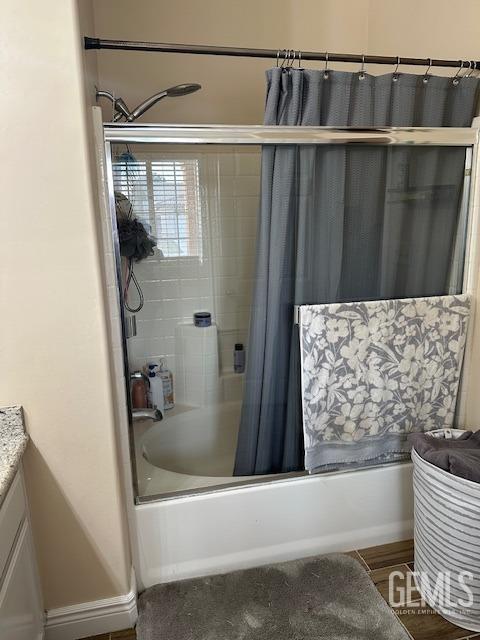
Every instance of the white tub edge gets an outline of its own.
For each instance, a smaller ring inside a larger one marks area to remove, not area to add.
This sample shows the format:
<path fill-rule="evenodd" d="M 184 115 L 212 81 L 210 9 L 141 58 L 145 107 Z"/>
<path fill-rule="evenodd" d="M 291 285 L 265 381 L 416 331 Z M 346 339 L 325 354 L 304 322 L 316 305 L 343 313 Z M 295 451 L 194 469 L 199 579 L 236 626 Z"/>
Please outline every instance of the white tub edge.
<path fill-rule="evenodd" d="M 325 476 L 321 475 L 196 495 L 139 505 L 134 508 L 138 529 L 138 554 L 140 565 L 137 570 L 145 587 L 160 583 L 214 574 L 335 551 L 342 551 L 392 542 L 413 537 L 413 521 L 412 464 L 407 463 Z"/>

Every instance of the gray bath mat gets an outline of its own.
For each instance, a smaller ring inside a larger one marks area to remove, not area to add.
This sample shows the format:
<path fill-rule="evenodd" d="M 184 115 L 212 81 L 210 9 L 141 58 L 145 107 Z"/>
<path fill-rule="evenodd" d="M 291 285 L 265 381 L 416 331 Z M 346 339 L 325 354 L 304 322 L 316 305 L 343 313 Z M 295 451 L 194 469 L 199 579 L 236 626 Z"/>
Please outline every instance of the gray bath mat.
<path fill-rule="evenodd" d="M 341 554 L 332 554 L 307 559 L 234 572 L 228 574 L 155 586 L 147 589 L 140 597 L 137 630 L 137 640 L 407 640 L 407 634 L 377 590 L 366 572 L 355 559 Z"/>

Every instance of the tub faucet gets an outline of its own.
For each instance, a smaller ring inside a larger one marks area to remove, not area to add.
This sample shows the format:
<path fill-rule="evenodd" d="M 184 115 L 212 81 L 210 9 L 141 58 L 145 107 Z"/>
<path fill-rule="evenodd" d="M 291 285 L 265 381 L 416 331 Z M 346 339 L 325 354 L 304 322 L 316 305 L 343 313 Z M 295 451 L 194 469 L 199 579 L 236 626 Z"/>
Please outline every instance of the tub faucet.
<path fill-rule="evenodd" d="M 151 408 L 134 409 L 132 411 L 132 417 L 133 421 L 136 421 L 149 419 L 155 422 L 163 420 L 163 415 L 161 411 L 157 409 Z"/>
<path fill-rule="evenodd" d="M 159 409 L 153 408 L 132 408 L 132 420 L 135 421 L 150 419 L 154 422 L 163 420 L 163 414 Z M 148 378 L 142 371 L 136 371 L 130 374 L 130 380 L 143 379 L 148 386 L 150 384 Z"/>

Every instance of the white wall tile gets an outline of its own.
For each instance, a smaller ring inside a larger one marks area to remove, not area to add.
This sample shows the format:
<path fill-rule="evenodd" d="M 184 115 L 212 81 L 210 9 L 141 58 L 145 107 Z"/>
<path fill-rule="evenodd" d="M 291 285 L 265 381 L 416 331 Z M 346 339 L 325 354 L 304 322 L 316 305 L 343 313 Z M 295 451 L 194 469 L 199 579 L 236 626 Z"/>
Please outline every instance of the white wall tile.
<path fill-rule="evenodd" d="M 220 198 L 232 197 L 238 195 L 236 191 L 236 186 L 235 186 L 237 177 L 232 176 L 222 176 L 219 182 L 219 192 Z M 256 195 L 254 194 L 245 194 L 248 195 Z"/>
<path fill-rule="evenodd" d="M 203 201 L 204 205 L 203 209 L 206 215 L 205 214 L 204 222 L 208 226 L 212 220 L 226 216 L 235 216 L 236 200 L 233 195 L 225 196 L 220 193 L 213 197 L 212 198 L 208 192 Z M 232 191 L 233 193 L 233 186 Z"/>
<path fill-rule="evenodd" d="M 181 258 L 161 258 L 158 254 L 134 266 L 135 272 L 142 286 L 146 301 L 144 308 L 137 316 L 137 337 L 129 339 L 129 358 L 132 366 L 142 366 L 148 358 L 168 356 L 171 369 L 181 371 L 183 367 L 176 367 L 175 358 L 180 356 L 175 340 L 175 331 L 179 322 L 192 322 L 194 311 L 209 310 L 218 326 L 218 347 L 221 368 L 231 371 L 233 364 L 233 347 L 236 342 L 246 343 L 253 283 L 260 181 L 260 152 L 216 152 L 211 150 L 201 156 L 200 176 L 202 184 L 201 193 L 203 259 Z M 181 396 L 188 382 L 183 377 L 177 381 Z M 237 397 L 241 386 L 234 382 L 234 391 L 228 390 L 229 397 Z M 132 288 L 132 300 L 136 299 Z"/>
<path fill-rule="evenodd" d="M 254 176 L 236 176 L 234 180 L 233 193 L 234 196 L 258 196 L 260 192 L 260 182 L 258 177 Z"/>
<path fill-rule="evenodd" d="M 255 273 L 255 260 L 256 260 L 255 256 L 245 256 L 242 260 L 238 262 L 238 277 L 244 279 L 248 279 L 253 280 Z"/>
<path fill-rule="evenodd" d="M 167 323 L 172 321 L 166 321 L 162 319 L 139 319 L 137 316 L 137 337 L 147 339 L 162 336 L 173 335 L 174 329 L 170 331 L 170 328 Z M 136 339 L 129 339 L 130 341 Z"/>
<path fill-rule="evenodd" d="M 235 171 L 237 175 L 255 176 L 258 181 L 259 179 L 261 167 L 261 155 L 258 153 L 235 153 Z"/>
<path fill-rule="evenodd" d="M 179 297 L 183 298 L 204 297 L 211 295 L 212 287 L 211 279 L 203 278 L 198 278 L 196 279 L 193 278 L 189 279 L 184 279 L 180 280 Z"/>
<path fill-rule="evenodd" d="M 193 313 L 200 311 L 208 311 L 213 314 L 213 301 L 211 297 L 186 298 L 181 301 L 181 316 L 183 319 L 183 321 L 193 322 Z"/>
<path fill-rule="evenodd" d="M 156 337 L 146 339 L 138 338 L 134 341 L 128 341 L 129 352 L 134 356 L 138 358 L 142 358 L 145 362 L 150 358 L 156 358 L 174 354 L 174 337 Z"/>
<path fill-rule="evenodd" d="M 229 313 L 216 314 L 216 322 L 218 326 L 221 331 L 247 330 L 249 325 L 249 318 L 250 311 L 240 311 Z"/>
<path fill-rule="evenodd" d="M 168 276 L 163 273 L 163 267 L 161 261 L 157 259 L 148 259 L 135 264 L 134 269 L 136 276 L 140 281 L 162 279 L 168 279 Z"/>
<path fill-rule="evenodd" d="M 221 234 L 222 228 L 222 221 L 220 217 L 215 217 L 210 220 L 207 231 L 210 235 L 210 237 L 215 239 L 217 238 L 221 238 L 222 232 Z"/>
<path fill-rule="evenodd" d="M 175 299 L 181 297 L 179 281 L 177 280 L 148 280 L 146 281 L 141 281 L 141 286 L 146 300 L 153 301 L 162 301 L 168 299 Z M 134 287 L 132 285 L 132 291 L 134 291 Z"/>
<path fill-rule="evenodd" d="M 221 247 L 221 256 L 227 260 L 231 258 L 238 257 L 238 246 L 239 238 L 235 237 L 235 235 L 228 237 L 223 237 Z M 235 273 L 237 273 L 237 268 L 235 265 Z M 238 263 L 236 260 L 236 266 Z"/>
<path fill-rule="evenodd" d="M 183 299 L 178 299 L 174 300 L 166 300 L 162 302 L 162 313 L 161 317 L 165 319 L 172 319 L 182 317 L 183 313 Z"/>
<path fill-rule="evenodd" d="M 223 257 L 219 258 L 214 258 L 213 261 L 214 273 L 214 277 L 218 277 L 235 276 L 238 274 L 238 262 L 236 257 Z"/>
<path fill-rule="evenodd" d="M 235 237 L 256 237 L 257 233 L 257 218 L 252 216 L 237 216 L 235 219 Z"/>
<path fill-rule="evenodd" d="M 142 309 L 139 313 L 136 314 L 138 324 L 139 320 L 153 320 L 162 318 L 162 306 L 161 302 L 157 301 L 153 302 L 146 300 Z"/>
<path fill-rule="evenodd" d="M 231 176 L 236 173 L 236 169 L 235 156 L 231 153 L 218 153 L 218 168 L 220 176 Z"/>
<path fill-rule="evenodd" d="M 219 236 L 211 238 L 210 244 L 210 248 L 212 259 L 218 257 L 222 257 L 223 248 L 223 244 L 221 236 L 219 234 Z M 213 269 L 213 263 L 212 265 L 212 271 Z"/>
<path fill-rule="evenodd" d="M 215 299 L 215 306 L 218 315 L 222 315 L 232 313 L 237 313 L 244 309 L 249 309 L 250 305 L 249 304 L 250 300 L 246 296 L 238 295 L 231 295 L 229 296 L 217 296 Z"/>
<path fill-rule="evenodd" d="M 236 276 L 229 277 L 217 277 L 214 283 L 216 296 L 227 296 L 240 293 L 243 291 L 242 284 L 243 281 Z"/>
<path fill-rule="evenodd" d="M 220 222 L 218 226 L 218 233 L 222 238 L 229 237 L 235 237 L 237 233 L 236 223 L 236 219 L 232 216 L 233 217 L 224 217 Z"/>
<path fill-rule="evenodd" d="M 244 374 L 231 374 L 223 377 L 223 397 L 225 402 L 237 401 L 241 400 L 243 393 L 243 388 Z"/>
<path fill-rule="evenodd" d="M 244 196 L 236 198 L 235 203 L 235 215 L 241 218 L 245 217 L 258 218 L 260 200 L 258 195 L 250 196 Z"/>

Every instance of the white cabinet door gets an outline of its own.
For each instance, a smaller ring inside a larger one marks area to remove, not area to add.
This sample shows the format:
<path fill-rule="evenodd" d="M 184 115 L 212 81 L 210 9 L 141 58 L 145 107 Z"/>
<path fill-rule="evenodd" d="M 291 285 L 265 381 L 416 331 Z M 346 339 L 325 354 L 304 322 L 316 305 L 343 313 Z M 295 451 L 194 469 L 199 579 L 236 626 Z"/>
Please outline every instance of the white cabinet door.
<path fill-rule="evenodd" d="M 28 520 L 24 520 L 10 558 L 7 569 L 0 592 L 0 640 L 37 640 L 43 637 L 43 614 L 35 566 L 35 559 Z"/>

